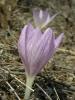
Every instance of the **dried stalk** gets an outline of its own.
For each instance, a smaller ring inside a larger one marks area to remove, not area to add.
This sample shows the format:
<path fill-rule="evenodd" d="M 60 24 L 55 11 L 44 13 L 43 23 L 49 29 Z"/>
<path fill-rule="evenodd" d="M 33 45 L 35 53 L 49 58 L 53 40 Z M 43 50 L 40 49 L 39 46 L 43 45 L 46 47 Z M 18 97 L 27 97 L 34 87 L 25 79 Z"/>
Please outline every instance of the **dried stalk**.
<path fill-rule="evenodd" d="M 6 83 L 10 88 L 11 90 L 15 95 L 18 100 L 22 100 L 20 98 L 13 87 L 12 87 L 8 81 L 6 81 Z"/>

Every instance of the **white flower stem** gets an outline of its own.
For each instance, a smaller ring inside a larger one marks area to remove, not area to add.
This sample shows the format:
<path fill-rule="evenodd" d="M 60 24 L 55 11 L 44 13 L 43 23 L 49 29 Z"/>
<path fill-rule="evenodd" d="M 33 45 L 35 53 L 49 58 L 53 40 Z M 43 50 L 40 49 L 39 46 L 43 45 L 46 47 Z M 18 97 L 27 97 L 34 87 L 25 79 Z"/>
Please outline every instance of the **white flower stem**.
<path fill-rule="evenodd" d="M 33 76 L 28 76 L 27 74 L 26 79 L 27 79 L 26 82 L 26 86 L 27 86 L 29 86 L 27 87 L 26 87 L 25 91 L 25 93 L 24 100 L 29 100 L 31 92 L 32 91 L 28 88 L 28 87 L 33 88 L 32 87 L 35 77 Z"/>

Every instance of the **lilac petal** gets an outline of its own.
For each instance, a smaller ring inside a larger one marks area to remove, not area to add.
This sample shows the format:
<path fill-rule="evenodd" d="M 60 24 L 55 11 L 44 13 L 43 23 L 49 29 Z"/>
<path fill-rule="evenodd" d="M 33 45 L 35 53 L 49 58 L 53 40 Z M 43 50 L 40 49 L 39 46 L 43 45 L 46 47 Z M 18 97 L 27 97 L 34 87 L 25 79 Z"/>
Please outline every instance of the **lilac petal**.
<path fill-rule="evenodd" d="M 29 41 L 33 38 L 34 32 L 33 33 L 34 29 L 33 27 L 29 22 L 27 30 L 27 41 Z"/>
<path fill-rule="evenodd" d="M 55 48 L 57 49 L 59 46 L 62 40 L 64 33 L 62 33 L 56 38 L 54 44 L 55 42 Z"/>
<path fill-rule="evenodd" d="M 42 16 L 40 17 L 39 18 L 41 22 L 42 25 L 47 19 L 48 15 L 48 10 L 42 11 L 44 10 L 40 10 L 39 16 Z"/>
<path fill-rule="evenodd" d="M 57 13 L 51 17 L 48 12 L 48 10 L 46 10 L 44 11 L 36 8 L 34 9 L 33 10 L 33 16 L 34 22 L 37 28 L 38 25 L 39 28 L 43 28 L 56 17 L 59 13 Z"/>
<path fill-rule="evenodd" d="M 22 30 L 18 43 L 18 50 L 20 55 L 23 62 L 24 63 L 26 63 L 26 59 L 25 54 L 26 56 L 25 52 L 26 48 L 25 50 L 26 40 L 27 28 L 28 26 L 26 24 Z"/>
<path fill-rule="evenodd" d="M 33 33 L 33 37 L 31 38 L 27 44 L 27 47 L 30 48 L 32 46 L 30 45 L 35 45 L 41 37 L 42 35 L 42 33 L 39 28 L 35 28 L 37 29 L 34 29 Z"/>
<path fill-rule="evenodd" d="M 33 52 L 31 64 L 30 63 L 31 67 L 30 66 L 31 69 L 30 70 L 31 72 L 29 73 L 34 74 L 40 73 L 39 72 L 40 70 L 44 65 L 45 64 L 48 62 L 49 58 L 51 58 L 54 52 L 53 53 L 54 49 L 54 43 L 52 31 L 49 29 L 48 28 L 42 36 L 40 40 L 39 42 L 38 40 L 38 42 L 34 48 L 33 47 Z"/>
<path fill-rule="evenodd" d="M 33 17 L 35 25 L 38 26 L 40 22 L 39 17 L 39 15 L 40 9 L 35 9 L 37 8 L 33 9 Z"/>
<path fill-rule="evenodd" d="M 33 14 L 34 22 L 36 26 L 41 27 L 43 25 L 46 20 L 48 15 L 48 11 L 47 10 L 45 11 L 38 9 L 33 9 Z"/>
<path fill-rule="evenodd" d="M 42 19 L 43 17 L 43 11 L 41 9 L 39 13 L 39 18 Z"/>
<path fill-rule="evenodd" d="M 47 13 L 47 18 L 44 24 L 43 22 L 43 25 L 41 27 L 43 28 L 51 22 L 59 13 L 54 14 L 56 15 L 51 16 L 48 14 Z"/>
<path fill-rule="evenodd" d="M 22 30 L 18 43 L 18 50 L 21 58 L 24 65 L 28 66 L 29 65 L 28 61 L 27 52 L 27 48 L 26 50 L 27 43 L 30 38 L 32 38 L 32 36 L 30 36 L 34 33 L 32 32 L 31 34 L 31 31 L 33 31 L 33 27 L 29 24 L 30 25 L 25 25 L 25 26 Z M 29 72 L 29 68 L 27 67 L 25 67 L 25 69 L 28 73 Z"/>
<path fill-rule="evenodd" d="M 32 59 L 33 52 L 33 48 L 35 48 L 37 42 L 38 42 L 42 35 L 41 31 L 37 28 L 34 30 L 34 35 L 32 39 L 28 42 L 27 46 L 27 50 L 28 62 L 30 63 Z M 31 67 L 31 66 L 30 65 L 30 67 Z"/>

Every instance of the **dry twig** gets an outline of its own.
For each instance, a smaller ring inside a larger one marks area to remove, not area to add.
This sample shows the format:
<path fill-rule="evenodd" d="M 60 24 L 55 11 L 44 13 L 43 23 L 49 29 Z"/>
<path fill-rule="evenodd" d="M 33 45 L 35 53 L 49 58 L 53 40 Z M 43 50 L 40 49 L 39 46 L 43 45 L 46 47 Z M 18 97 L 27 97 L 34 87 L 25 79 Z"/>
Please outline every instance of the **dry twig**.
<path fill-rule="evenodd" d="M 18 100 L 22 100 L 20 98 L 13 87 L 12 87 L 8 81 L 6 81 L 6 83 L 10 88 L 11 90 L 15 95 Z"/>
<path fill-rule="evenodd" d="M 12 77 L 19 82 L 24 86 L 25 86 L 31 90 L 33 92 L 35 91 L 32 89 L 21 81 L 14 75 L 12 74 L 10 74 L 11 76 Z M 4 71 L 8 74 L 10 72 L 2 68 L 0 68 L 0 69 Z"/>
<path fill-rule="evenodd" d="M 36 86 L 46 95 L 49 100 L 53 100 L 52 99 L 41 87 L 36 83 Z"/>
<path fill-rule="evenodd" d="M 55 87 L 53 87 L 55 93 L 57 97 L 57 100 L 61 100 L 60 99 Z"/>
<path fill-rule="evenodd" d="M 75 51 L 69 50 L 62 48 L 60 48 L 56 51 L 59 52 L 70 53 L 70 54 L 75 55 Z"/>

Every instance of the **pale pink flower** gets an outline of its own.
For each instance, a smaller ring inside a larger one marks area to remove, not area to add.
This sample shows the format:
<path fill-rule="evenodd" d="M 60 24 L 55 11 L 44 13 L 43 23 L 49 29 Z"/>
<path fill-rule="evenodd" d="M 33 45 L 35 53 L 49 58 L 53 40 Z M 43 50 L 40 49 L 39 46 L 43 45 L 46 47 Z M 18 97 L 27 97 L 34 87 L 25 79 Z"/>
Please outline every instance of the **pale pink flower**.
<path fill-rule="evenodd" d="M 24 64 L 26 73 L 31 76 L 34 76 L 39 73 L 44 66 L 48 61 L 54 54 L 56 50 L 60 44 L 62 40 L 63 36 L 63 33 L 61 33 L 55 40 L 55 37 L 51 28 L 47 28 L 44 33 L 41 32 L 39 28 L 32 28 L 34 27 L 30 24 L 26 25 L 25 24 L 24 28 L 23 28 L 21 33 L 20 36 L 18 43 L 18 50 L 23 63 Z"/>
<path fill-rule="evenodd" d="M 48 10 L 43 10 L 36 8 L 34 9 L 33 10 L 33 16 L 34 22 L 36 27 L 43 28 L 56 17 L 59 13 L 57 13 L 52 16 L 50 16 L 50 13 L 49 15 Z"/>

